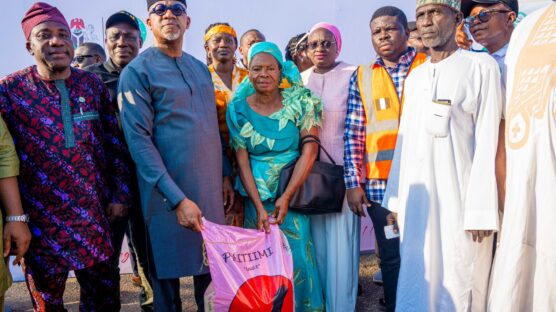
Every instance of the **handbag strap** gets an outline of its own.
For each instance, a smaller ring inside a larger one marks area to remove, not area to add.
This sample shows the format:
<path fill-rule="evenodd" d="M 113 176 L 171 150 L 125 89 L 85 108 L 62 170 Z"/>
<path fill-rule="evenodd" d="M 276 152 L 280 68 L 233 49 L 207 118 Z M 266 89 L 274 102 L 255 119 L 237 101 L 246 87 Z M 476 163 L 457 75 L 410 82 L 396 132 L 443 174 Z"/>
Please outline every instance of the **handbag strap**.
<path fill-rule="evenodd" d="M 322 145 L 320 141 L 319 137 L 318 137 L 314 135 L 306 135 L 300 139 L 299 150 L 301 151 L 303 147 L 306 143 L 316 143 L 319 147 L 319 156 L 321 150 L 324 152 L 332 164 L 336 165 L 336 163 L 331 156 L 327 151 Z"/>

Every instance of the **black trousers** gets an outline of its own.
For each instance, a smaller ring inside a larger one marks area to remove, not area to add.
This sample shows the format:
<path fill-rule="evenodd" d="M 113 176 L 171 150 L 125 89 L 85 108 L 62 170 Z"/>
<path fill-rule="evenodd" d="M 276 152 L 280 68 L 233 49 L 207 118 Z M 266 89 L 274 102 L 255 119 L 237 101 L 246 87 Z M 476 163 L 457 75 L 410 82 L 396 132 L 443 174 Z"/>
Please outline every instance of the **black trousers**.
<path fill-rule="evenodd" d="M 113 279 L 118 286 L 118 294 L 119 292 L 120 278 L 119 265 L 120 255 L 124 237 L 128 232 L 128 239 L 132 246 L 134 247 L 129 249 L 134 251 L 138 262 L 142 268 L 147 279 L 147 281 L 142 281 L 142 283 L 150 283 L 149 279 L 147 260 L 147 242 L 145 226 L 140 206 L 134 206 L 130 208 L 128 217 L 110 223 L 111 231 L 111 238 L 114 249 L 114 253 L 110 260 L 110 262 L 114 270 Z M 153 311 L 150 303 L 146 302 L 148 296 L 144 287 L 142 285 L 140 296 L 141 311 Z"/>
<path fill-rule="evenodd" d="M 384 295 L 387 311 L 395 311 L 396 301 L 396 295 L 399 272 L 400 267 L 399 238 L 390 239 L 386 239 L 384 229 L 387 224 L 386 218 L 390 212 L 377 203 L 371 202 L 371 206 L 367 210 L 374 226 L 379 253 L 380 263 L 380 267 L 382 272 Z"/>
<path fill-rule="evenodd" d="M 152 275 L 151 278 L 154 296 L 154 304 L 153 302 L 154 311 L 159 312 L 182 312 L 182 303 L 180 295 L 180 283 L 179 279 L 158 279 Z M 210 273 L 197 276 L 193 277 L 195 301 L 199 312 L 204 312 L 204 294 L 211 281 Z"/>
<path fill-rule="evenodd" d="M 155 312 L 182 312 L 182 303 L 180 293 L 180 282 L 178 278 L 172 279 L 157 279 L 156 272 L 154 265 L 154 258 L 149 238 L 148 241 L 149 269 L 148 271 L 150 278 L 153 291 L 153 307 Z M 194 295 L 197 307 L 199 312 L 204 312 L 204 296 L 205 292 L 212 280 L 209 273 L 193 277 L 194 291 Z"/>

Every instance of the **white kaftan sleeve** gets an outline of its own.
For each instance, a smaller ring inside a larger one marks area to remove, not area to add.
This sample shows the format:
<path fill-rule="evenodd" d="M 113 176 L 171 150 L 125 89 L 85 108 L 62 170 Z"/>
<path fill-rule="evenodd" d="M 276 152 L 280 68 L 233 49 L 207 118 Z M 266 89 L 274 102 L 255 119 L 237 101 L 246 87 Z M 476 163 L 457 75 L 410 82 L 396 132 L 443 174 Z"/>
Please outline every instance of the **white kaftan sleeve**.
<path fill-rule="evenodd" d="M 404 111 L 400 120 L 400 125 L 397 138 L 396 145 L 391 167 L 388 178 L 386 191 L 381 206 L 397 214 L 400 209 L 400 188 L 399 190 L 401 174 L 404 166 L 402 154 L 403 148 L 404 137 L 407 131 L 409 121 L 409 117 L 412 113 L 411 105 L 404 105 Z M 406 88 L 405 90 L 406 100 L 412 96 L 411 91 Z M 408 85 L 406 80 L 406 86 Z"/>
<path fill-rule="evenodd" d="M 498 134 L 501 115 L 503 97 L 501 93 L 500 72 L 495 61 L 490 62 L 482 62 L 481 67 L 481 77 L 476 77 L 481 81 L 475 118 L 475 151 L 464 202 L 464 230 L 498 230 L 498 211 L 497 184 L 495 169 L 495 160 L 498 142 Z"/>

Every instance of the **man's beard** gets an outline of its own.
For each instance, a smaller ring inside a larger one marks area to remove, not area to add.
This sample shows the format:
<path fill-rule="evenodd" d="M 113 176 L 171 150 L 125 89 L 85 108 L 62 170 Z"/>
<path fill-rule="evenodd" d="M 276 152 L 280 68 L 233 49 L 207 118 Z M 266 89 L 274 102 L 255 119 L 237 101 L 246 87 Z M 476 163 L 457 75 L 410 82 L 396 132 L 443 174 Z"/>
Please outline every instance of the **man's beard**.
<path fill-rule="evenodd" d="M 182 34 L 181 29 L 178 29 L 177 31 L 169 33 L 163 33 L 163 36 L 165 40 L 170 41 L 174 41 L 180 38 Z"/>

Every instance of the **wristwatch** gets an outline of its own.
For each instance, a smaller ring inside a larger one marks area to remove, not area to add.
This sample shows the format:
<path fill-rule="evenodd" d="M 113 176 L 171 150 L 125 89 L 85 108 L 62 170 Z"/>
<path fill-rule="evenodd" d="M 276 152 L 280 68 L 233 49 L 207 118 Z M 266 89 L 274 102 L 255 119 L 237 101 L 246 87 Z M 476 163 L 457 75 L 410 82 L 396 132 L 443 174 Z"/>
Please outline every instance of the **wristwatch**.
<path fill-rule="evenodd" d="M 6 222 L 19 222 L 28 223 L 29 221 L 29 215 L 27 214 L 22 214 L 24 215 L 12 216 L 7 216 L 5 219 Z"/>

